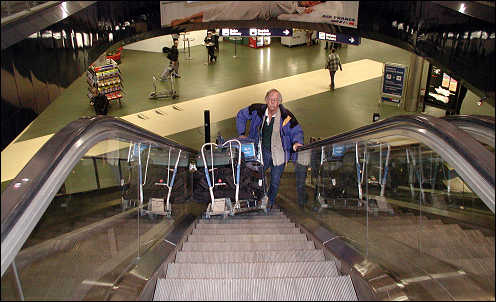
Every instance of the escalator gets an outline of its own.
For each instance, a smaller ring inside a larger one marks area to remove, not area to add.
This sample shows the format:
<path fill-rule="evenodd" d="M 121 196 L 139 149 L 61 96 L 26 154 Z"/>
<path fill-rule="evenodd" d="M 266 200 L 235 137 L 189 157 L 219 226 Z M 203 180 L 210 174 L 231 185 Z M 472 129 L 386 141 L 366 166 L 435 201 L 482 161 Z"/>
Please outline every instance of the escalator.
<path fill-rule="evenodd" d="M 181 250 L 177 252 L 175 262 L 168 265 L 165 278 L 158 279 L 154 297 L 155 301 L 188 300 L 234 300 L 238 301 L 259 300 L 357 300 L 350 276 L 339 273 L 334 260 L 326 260 L 322 249 L 316 249 L 313 243 L 280 211 L 273 211 L 271 216 L 241 216 L 226 221 L 219 219 L 200 219 Z M 200 288 L 204 290 L 191 290 Z"/>
<path fill-rule="evenodd" d="M 473 115 L 461 115 L 457 116 L 447 116 L 443 118 L 466 132 L 488 148 L 490 150 L 494 153 L 495 143 L 495 119 L 489 116 Z"/>
<path fill-rule="evenodd" d="M 250 213 L 228 218 L 202 218 L 207 205 L 191 200 L 197 151 L 156 135 L 120 119 L 107 117 L 85 118 L 71 123 L 50 139 L 2 193 L 2 300 L 36 299 L 41 300 L 126 300 L 138 298 L 142 300 L 371 300 L 428 300 L 494 300 L 494 137 L 491 151 L 490 133 L 471 124 L 461 124 L 423 115 L 395 117 L 307 145 L 298 152 L 311 152 L 312 158 L 306 179 L 308 200 L 304 207 L 298 207 L 294 173 L 290 164 L 284 172 L 276 204 L 280 207 L 269 214 Z M 166 208 L 166 189 L 174 169 L 174 163 L 178 163 L 171 199 L 172 217 L 153 215 L 155 206 Z"/>

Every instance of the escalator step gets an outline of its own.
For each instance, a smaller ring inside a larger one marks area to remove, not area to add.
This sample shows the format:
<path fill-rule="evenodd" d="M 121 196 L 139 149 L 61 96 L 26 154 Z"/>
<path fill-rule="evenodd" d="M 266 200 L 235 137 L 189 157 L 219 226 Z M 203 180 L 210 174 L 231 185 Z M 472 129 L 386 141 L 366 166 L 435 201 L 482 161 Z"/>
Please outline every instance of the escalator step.
<path fill-rule="evenodd" d="M 440 220 L 425 220 L 427 219 L 417 220 L 408 219 L 402 220 L 386 220 L 382 221 L 378 220 L 370 220 L 369 218 L 369 225 L 374 226 L 390 226 L 388 225 L 395 226 L 403 225 L 408 226 L 417 225 L 420 223 L 426 226 L 435 225 L 443 225 L 443 222 Z M 361 223 L 366 224 L 365 218 Z"/>
<path fill-rule="evenodd" d="M 256 228 L 264 229 L 269 228 L 284 228 L 282 227 L 294 228 L 296 223 L 288 222 L 274 222 L 272 223 L 262 223 L 258 224 L 248 223 L 219 224 L 207 223 L 200 223 L 196 225 L 196 229 L 201 230 L 203 229 L 208 230 L 235 229 Z"/>
<path fill-rule="evenodd" d="M 234 300 L 238 301 L 253 300 L 285 300 L 289 301 L 308 300 L 328 301 L 341 300 L 346 300 L 355 301 L 357 299 L 350 276 L 341 276 L 339 277 L 309 278 L 245 279 L 215 279 L 211 280 L 167 279 L 158 279 L 154 298 L 155 301 L 196 300 Z"/>
<path fill-rule="evenodd" d="M 471 240 L 475 243 L 478 243 L 487 242 L 486 239 L 482 233 L 478 230 L 464 230 L 464 232 L 463 233 Z"/>
<path fill-rule="evenodd" d="M 266 213 L 261 210 L 260 210 L 256 212 L 248 212 L 236 214 L 237 215 L 233 217 L 245 218 L 248 217 L 256 217 L 260 216 L 264 217 L 271 216 L 285 216 L 284 212 L 279 211 L 281 210 L 272 209 L 269 215 L 265 214 Z"/>
<path fill-rule="evenodd" d="M 475 258 L 471 259 L 447 259 L 447 261 L 460 267 L 466 271 L 464 272 L 470 273 L 476 275 L 483 275 L 488 276 L 494 273 L 494 260 L 492 261 L 493 265 L 489 265 L 491 261 L 490 262 L 490 258 Z"/>
<path fill-rule="evenodd" d="M 283 263 L 239 263 L 201 264 L 179 263 L 168 263 L 166 278 L 171 279 L 224 279 L 275 278 L 320 277 L 335 277 L 339 276 L 335 263 L 332 261 L 324 262 L 305 262 Z"/>
<path fill-rule="evenodd" d="M 231 235 L 250 234 L 254 235 L 255 234 L 298 234 L 302 232 L 296 227 L 289 228 L 285 227 L 286 228 L 260 228 L 251 224 L 251 227 L 242 229 L 238 228 L 234 229 L 194 229 L 192 234 L 211 235 Z"/>
<path fill-rule="evenodd" d="M 306 262 L 325 261 L 324 255 L 322 250 L 294 250 L 290 251 L 259 251 L 237 252 L 187 252 L 181 251 L 177 253 L 175 262 L 178 263 L 246 263 L 269 262 Z"/>
<path fill-rule="evenodd" d="M 272 223 L 287 222 L 291 222 L 288 218 L 284 216 L 263 216 L 243 217 L 239 217 L 233 216 L 235 217 L 228 217 L 224 219 L 217 218 L 205 219 L 200 219 L 197 223 L 216 224 L 226 224 L 247 223 L 255 224 L 262 223 Z"/>
<path fill-rule="evenodd" d="M 290 250 L 310 250 L 315 249 L 315 244 L 311 241 L 297 241 L 293 242 L 287 241 L 280 241 L 276 242 L 184 242 L 182 250 L 185 251 L 226 251 L 224 252 L 233 251 L 266 251 L 273 250 L 271 251 Z"/>
<path fill-rule="evenodd" d="M 465 239 L 453 240 L 448 241 L 446 240 L 437 240 L 434 238 L 420 238 L 420 248 L 427 253 L 436 257 L 445 258 L 484 258 L 494 256 L 494 254 L 490 251 L 489 247 L 482 244 L 476 245 Z M 418 248 L 419 243 L 417 239 L 415 238 L 404 236 L 397 236 L 392 238 L 394 238 L 403 243 L 414 248 Z"/>
<path fill-rule="evenodd" d="M 267 234 L 262 235 L 258 234 L 250 235 L 210 235 L 196 234 L 192 234 L 188 236 L 188 241 L 191 242 L 257 242 L 280 241 L 306 241 L 307 239 L 306 235 L 302 233 L 298 234 Z"/>

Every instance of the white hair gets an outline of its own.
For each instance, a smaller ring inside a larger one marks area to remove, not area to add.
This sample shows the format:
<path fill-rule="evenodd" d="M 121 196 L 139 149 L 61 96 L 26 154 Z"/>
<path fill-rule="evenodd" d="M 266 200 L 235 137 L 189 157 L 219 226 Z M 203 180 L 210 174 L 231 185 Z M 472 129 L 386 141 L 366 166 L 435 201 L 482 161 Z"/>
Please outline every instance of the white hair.
<path fill-rule="evenodd" d="M 265 101 L 267 101 L 269 97 L 272 93 L 277 93 L 278 95 L 278 99 L 279 103 L 282 103 L 282 95 L 277 89 L 273 88 L 269 90 L 268 90 L 265 96 Z"/>

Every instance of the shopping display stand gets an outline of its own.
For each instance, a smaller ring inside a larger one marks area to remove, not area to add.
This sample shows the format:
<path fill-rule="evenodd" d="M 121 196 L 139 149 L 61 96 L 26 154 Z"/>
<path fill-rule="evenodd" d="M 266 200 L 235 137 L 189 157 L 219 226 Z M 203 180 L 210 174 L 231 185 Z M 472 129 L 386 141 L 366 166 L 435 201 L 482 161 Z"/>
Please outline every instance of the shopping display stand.
<path fill-rule="evenodd" d="M 101 66 L 90 66 L 87 71 L 88 95 L 89 98 L 92 99 L 92 95 L 91 90 L 92 87 L 97 87 L 99 92 L 105 94 L 110 103 L 118 101 L 120 106 L 122 106 L 121 100 L 123 96 L 123 89 L 122 80 L 118 66 L 116 62 L 112 59 L 106 59 L 106 64 Z"/>

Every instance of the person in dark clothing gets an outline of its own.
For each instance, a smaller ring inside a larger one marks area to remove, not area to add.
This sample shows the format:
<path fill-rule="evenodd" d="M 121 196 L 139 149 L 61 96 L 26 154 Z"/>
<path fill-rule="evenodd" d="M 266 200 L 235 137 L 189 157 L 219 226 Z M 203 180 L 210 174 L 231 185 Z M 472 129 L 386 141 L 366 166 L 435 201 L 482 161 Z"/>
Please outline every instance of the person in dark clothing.
<path fill-rule="evenodd" d="M 170 70 L 174 69 L 175 71 L 175 77 L 179 78 L 181 77 L 178 72 L 179 67 L 179 63 L 178 59 L 179 53 L 177 48 L 179 41 L 176 37 L 174 40 L 173 38 L 173 46 L 170 48 L 164 47 L 165 51 L 168 53 L 167 57 L 170 61 L 169 65 L 165 67 L 165 68 L 161 76 L 162 81 L 163 80 L 167 80 Z"/>
<path fill-rule="evenodd" d="M 212 36 L 212 32 L 210 31 L 207 32 L 207 37 L 204 38 L 205 45 L 208 51 L 208 61 L 209 63 L 213 63 L 216 62 L 216 57 L 214 53 L 215 43 L 215 41 L 213 37 Z"/>
<path fill-rule="evenodd" d="M 97 87 L 92 87 L 91 92 L 93 96 L 91 100 L 91 104 L 94 106 L 95 114 L 98 115 L 107 115 L 108 110 L 109 102 L 107 98 L 104 93 L 99 93 Z"/>
<path fill-rule="evenodd" d="M 217 32 L 216 34 L 215 30 L 213 33 L 213 37 L 215 45 L 215 49 L 218 53 L 219 49 L 219 36 Z"/>

